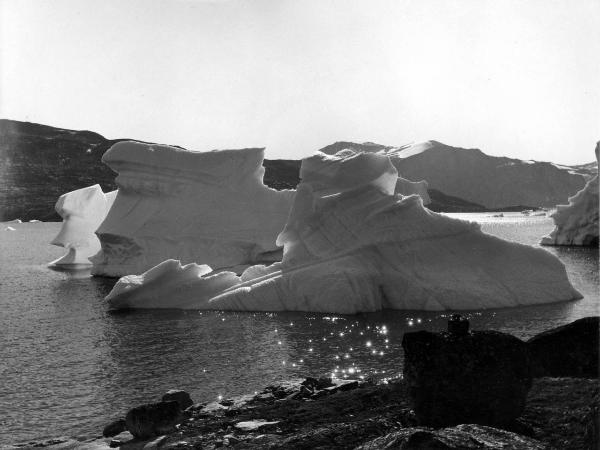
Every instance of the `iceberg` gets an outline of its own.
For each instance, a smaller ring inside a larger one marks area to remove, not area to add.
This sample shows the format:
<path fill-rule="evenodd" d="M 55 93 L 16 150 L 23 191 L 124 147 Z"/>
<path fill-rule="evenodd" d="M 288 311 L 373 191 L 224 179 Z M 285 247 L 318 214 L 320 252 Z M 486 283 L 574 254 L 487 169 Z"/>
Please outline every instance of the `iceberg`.
<path fill-rule="evenodd" d="M 587 182 L 584 188 L 568 199 L 569 205 L 558 205 L 556 211 L 552 216 L 555 223 L 555 228 L 549 235 L 542 238 L 541 245 L 572 246 L 598 246 L 599 240 L 599 190 L 598 173 L 596 176 Z M 599 157 L 600 143 L 598 141 L 595 151 L 597 161 Z"/>
<path fill-rule="evenodd" d="M 428 210 L 418 195 L 403 196 L 395 194 L 398 174 L 387 155 L 342 151 L 331 156 L 318 152 L 302 161 L 299 186 L 285 226 L 277 238 L 277 244 L 284 247 L 282 262 L 269 265 L 250 266 L 239 278 L 232 273 L 222 274 L 210 272 L 207 266 L 182 266 L 177 260 L 155 268 L 165 281 L 150 283 L 141 278 L 122 278 L 107 298 L 111 308 L 128 307 L 182 307 L 192 309 L 255 311 L 304 311 L 347 314 L 385 309 L 436 310 L 486 309 L 572 300 L 582 297 L 570 284 L 563 264 L 554 256 L 543 249 L 506 241 L 483 233 L 478 224 L 451 218 Z M 154 279 L 150 270 L 143 276 Z"/>
<path fill-rule="evenodd" d="M 63 219 L 62 227 L 57 236 L 52 240 L 51 244 L 67 248 L 67 254 L 48 264 L 52 267 L 65 268 L 86 268 L 92 265 L 89 259 L 100 250 L 100 243 L 95 234 L 96 229 L 105 218 L 115 199 L 117 192 L 113 191 L 105 194 L 99 184 L 73 191 L 60 196 L 55 206 L 56 211 Z"/>
<path fill-rule="evenodd" d="M 360 153 L 373 153 L 388 156 L 392 162 L 396 159 L 405 154 L 405 152 L 401 152 L 405 147 L 396 148 L 383 146 L 371 143 L 359 144 L 348 142 L 339 142 L 322 149 L 319 152 L 331 155 L 338 154 L 348 156 Z M 421 197 L 424 205 L 430 204 L 431 200 L 428 191 L 429 186 L 426 180 L 417 181 L 413 181 L 403 178 L 398 174 L 395 189 L 395 194 L 408 195 L 416 194 Z"/>
<path fill-rule="evenodd" d="M 122 141 L 112 146 L 103 156 L 102 161 L 117 173 L 118 194 L 109 213 L 96 232 L 102 249 L 93 259 L 92 274 L 116 277 L 131 274 L 140 274 L 168 259 L 178 260 L 182 263 L 202 262 L 215 270 L 281 260 L 281 248 L 275 243 L 277 235 L 285 223 L 295 192 L 291 190 L 278 191 L 263 185 L 264 168 L 262 164 L 265 149 L 259 148 L 198 152 L 172 146 L 149 144 L 133 141 Z"/>
<path fill-rule="evenodd" d="M 213 297 L 230 287 L 241 283 L 241 278 L 232 272 L 226 271 L 215 274 L 209 266 L 190 263 L 182 266 L 180 261 L 169 259 L 140 275 L 131 275 L 120 278 L 106 298 L 112 310 L 113 309 L 158 308 L 189 309 L 201 309 Z"/>

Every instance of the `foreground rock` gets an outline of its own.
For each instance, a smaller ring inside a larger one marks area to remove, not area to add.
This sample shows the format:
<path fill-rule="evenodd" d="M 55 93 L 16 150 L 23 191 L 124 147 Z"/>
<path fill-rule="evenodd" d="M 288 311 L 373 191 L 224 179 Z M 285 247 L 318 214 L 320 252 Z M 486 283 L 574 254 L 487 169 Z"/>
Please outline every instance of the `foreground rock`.
<path fill-rule="evenodd" d="M 436 333 L 422 331 L 405 334 L 402 343 L 405 352 L 404 375 L 419 424 L 437 427 L 448 426 L 464 423 L 475 423 L 494 426 L 506 426 L 512 423 L 521 415 L 532 380 L 527 344 L 511 335 L 492 331 L 477 331 L 469 332 L 462 326 L 456 327 L 456 333 Z"/>
<path fill-rule="evenodd" d="M 558 205 L 556 211 L 552 216 L 556 225 L 554 230 L 547 236 L 542 239 L 541 244 L 546 245 L 569 246 L 592 246 L 597 247 L 599 242 L 599 203 L 600 199 L 598 173 L 594 178 L 587 182 L 584 188 L 568 199 L 569 205 Z M 595 150 L 597 162 L 599 160 L 600 142 L 598 142 Z"/>
<path fill-rule="evenodd" d="M 559 377 L 580 377 L 595 378 L 599 377 L 600 317 L 596 316 L 580 319 L 564 326 L 549 330 L 539 334 L 527 341 L 527 345 L 530 351 L 533 363 L 534 375 L 540 377 L 546 376 Z"/>
<path fill-rule="evenodd" d="M 165 401 L 157 403 L 142 405 L 132 409 L 127 414 L 125 420 L 127 429 L 134 437 L 144 439 L 165 434 L 170 432 L 175 431 L 175 426 L 183 421 L 184 417 L 177 401 Z"/>
<path fill-rule="evenodd" d="M 419 450 L 427 449 L 436 450 L 462 450 L 475 449 L 498 450 L 508 449 L 515 450 L 543 450 L 548 447 L 538 440 L 523 436 L 507 431 L 479 425 L 465 424 L 450 428 L 435 430 L 424 428 L 406 428 L 373 440 L 356 448 L 356 450 L 375 450 L 386 449 Z"/>
<path fill-rule="evenodd" d="M 169 390 L 163 395 L 162 400 L 163 402 L 174 401 L 178 403 L 180 410 L 184 410 L 193 405 L 193 401 L 190 396 L 190 394 L 185 391 L 181 390 Z"/>
<path fill-rule="evenodd" d="M 400 380 L 378 385 L 362 382 L 350 383 L 351 388 L 330 392 L 317 388 L 306 391 L 303 387 L 314 386 L 314 381 L 302 382 L 298 380 L 270 386 L 257 394 L 194 406 L 188 410 L 192 416 L 161 442 L 160 448 L 211 449 L 228 446 L 243 449 L 292 450 L 299 449 L 326 449 L 387 448 L 383 444 L 387 442 L 394 448 L 444 448 L 569 449 L 596 449 L 598 442 L 590 431 L 596 418 L 591 412 L 597 400 L 598 385 L 591 380 L 557 379 L 542 378 L 534 381 L 520 425 L 502 429 L 465 424 L 439 430 L 417 426 L 417 419 L 412 411 L 406 383 Z M 139 440 L 121 446 L 124 450 L 140 444 Z M 341 380 L 331 380 L 336 387 Z M 417 446 L 428 442 L 431 447 Z M 463 447 L 468 441 L 474 447 Z"/>
<path fill-rule="evenodd" d="M 127 430 L 126 423 L 125 419 L 119 419 L 107 425 L 103 430 L 102 435 L 105 437 L 112 437 L 117 435 Z"/>
<path fill-rule="evenodd" d="M 82 441 L 62 440 L 28 443 L 12 448 L 47 447 L 53 449 L 73 448 L 84 449 L 107 449 L 112 442 L 124 450 L 148 448 L 173 449 L 212 449 L 232 446 L 237 449 L 284 450 L 328 449 L 383 448 L 372 443 L 397 442 L 400 436 L 412 437 L 413 442 L 435 442 L 436 449 L 445 448 L 438 441 L 445 445 L 470 436 L 471 442 L 484 442 L 488 445 L 500 442 L 507 443 L 506 449 L 517 448 L 525 441 L 535 449 L 542 443 L 546 449 L 569 450 L 598 449 L 597 428 L 597 416 L 592 413 L 597 406 L 598 384 L 596 380 L 561 378 L 541 378 L 533 381 L 525 410 L 519 420 L 522 425 L 519 429 L 502 430 L 473 425 L 465 425 L 439 430 L 417 426 L 416 419 L 411 410 L 406 384 L 400 380 L 378 385 L 360 382 L 352 389 L 320 394 L 324 389 L 309 389 L 311 393 L 301 390 L 307 385 L 300 380 L 274 385 L 256 394 L 210 403 L 198 404 L 188 409 L 190 417 L 165 436 L 141 440 L 124 433 L 113 438 Z M 250 422 L 258 426 L 247 432 L 237 425 Z"/>

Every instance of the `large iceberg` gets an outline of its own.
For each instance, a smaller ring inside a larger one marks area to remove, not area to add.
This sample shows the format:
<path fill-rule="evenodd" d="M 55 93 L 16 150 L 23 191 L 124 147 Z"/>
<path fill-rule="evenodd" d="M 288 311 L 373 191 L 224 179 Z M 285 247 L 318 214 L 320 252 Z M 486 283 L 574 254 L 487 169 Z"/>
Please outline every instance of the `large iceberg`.
<path fill-rule="evenodd" d="M 397 171 L 386 155 L 343 151 L 333 155 L 318 153 L 302 161 L 300 184 L 285 227 L 278 237 L 277 244 L 284 247 L 283 262 L 265 266 L 251 266 L 239 278 L 232 273 L 220 274 L 212 272 L 205 266 L 182 266 L 176 261 L 170 261 L 139 277 L 121 279 L 107 298 L 111 308 L 140 307 L 176 307 L 196 309 L 274 311 L 286 310 L 337 313 L 357 313 L 383 309 L 444 310 L 482 309 L 554 302 L 582 298 L 568 280 L 564 266 L 556 257 L 542 249 L 506 241 L 483 233 L 478 224 L 450 218 L 425 209 L 419 196 L 396 196 Z M 163 281 L 148 283 L 145 278 Z M 215 295 L 222 286 L 227 288 Z"/>
<path fill-rule="evenodd" d="M 598 246 L 599 240 L 599 190 L 598 173 L 593 179 L 589 180 L 583 189 L 569 199 L 569 205 L 558 205 L 556 211 L 552 216 L 555 223 L 555 228 L 549 235 L 542 238 L 541 245 L 580 246 Z M 600 143 L 598 141 L 595 151 L 597 161 L 599 157 Z"/>
<path fill-rule="evenodd" d="M 119 174 L 116 180 L 119 190 L 113 207 L 97 232 L 103 250 L 93 259 L 94 265 L 92 273 L 96 275 L 117 276 L 142 273 L 168 259 L 176 259 L 184 263 L 199 262 L 210 265 L 214 269 L 227 268 L 281 260 L 281 249 L 275 243 L 277 235 L 285 223 L 295 191 L 278 191 L 263 185 L 264 169 L 262 165 L 265 149 L 259 148 L 197 152 L 170 146 L 124 141 L 111 146 L 101 160 Z"/>
<path fill-rule="evenodd" d="M 88 259 L 100 251 L 100 242 L 94 233 L 106 216 L 114 201 L 117 192 L 113 191 L 105 194 L 99 184 L 66 193 L 60 196 L 55 206 L 56 211 L 63 219 L 62 227 L 57 236 L 52 240 L 51 244 L 67 248 L 67 254 L 48 264 L 52 267 L 61 268 L 84 268 L 93 265 Z"/>

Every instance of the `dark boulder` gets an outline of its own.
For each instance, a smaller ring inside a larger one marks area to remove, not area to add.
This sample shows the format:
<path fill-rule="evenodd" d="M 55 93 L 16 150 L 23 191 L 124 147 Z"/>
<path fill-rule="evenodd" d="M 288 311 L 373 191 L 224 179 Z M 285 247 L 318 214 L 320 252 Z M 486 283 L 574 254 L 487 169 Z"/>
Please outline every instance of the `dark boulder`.
<path fill-rule="evenodd" d="M 532 358 L 533 369 L 535 377 L 549 376 L 554 377 L 576 377 L 595 378 L 599 376 L 600 316 L 583 318 L 566 325 L 546 331 L 535 336 L 527 342 Z"/>
<path fill-rule="evenodd" d="M 511 423 L 522 413 L 532 381 L 529 353 L 526 344 L 514 336 L 494 331 L 478 331 L 461 334 L 420 332 L 405 333 L 402 344 L 405 352 L 404 377 L 419 424 L 437 427 L 450 426 L 463 423 L 474 423 L 493 426 L 503 426 Z"/>
<path fill-rule="evenodd" d="M 485 426 L 469 424 L 463 424 L 455 427 L 436 430 L 424 428 L 405 428 L 375 439 L 358 447 L 356 450 L 377 450 L 385 448 L 408 450 L 445 450 L 474 449 L 497 450 L 503 449 L 522 450 L 541 450 L 547 448 L 544 444 L 537 440 L 510 432 Z"/>
<path fill-rule="evenodd" d="M 308 377 L 300 384 L 306 387 L 313 390 L 319 390 L 327 388 L 335 385 L 330 377 L 324 377 L 316 378 L 312 377 Z"/>
<path fill-rule="evenodd" d="M 181 390 L 170 390 L 162 396 L 162 402 L 171 401 L 175 401 L 178 403 L 181 410 L 184 410 L 193 405 L 194 403 L 191 398 L 189 393 L 185 391 Z"/>
<path fill-rule="evenodd" d="M 119 419 L 107 425 L 104 429 L 102 433 L 104 437 L 112 437 L 121 433 L 126 430 L 126 421 L 123 419 Z"/>
<path fill-rule="evenodd" d="M 175 426 L 184 420 L 184 416 L 177 401 L 168 401 L 142 405 L 132 409 L 126 414 L 126 426 L 128 431 L 135 437 L 144 439 L 169 433 L 175 430 Z"/>

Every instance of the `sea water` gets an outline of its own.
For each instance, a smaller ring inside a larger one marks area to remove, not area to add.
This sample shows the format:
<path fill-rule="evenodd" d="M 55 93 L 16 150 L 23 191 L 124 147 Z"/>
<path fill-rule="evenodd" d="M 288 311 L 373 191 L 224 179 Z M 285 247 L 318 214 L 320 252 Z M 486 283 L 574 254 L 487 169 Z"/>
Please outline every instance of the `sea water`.
<path fill-rule="evenodd" d="M 0 445 L 59 436 L 88 437 L 100 435 L 104 425 L 125 415 L 128 409 L 139 404 L 156 401 L 169 389 L 178 388 L 188 391 L 197 403 L 257 391 L 278 380 L 324 374 L 352 378 L 366 377 L 383 378 L 398 376 L 402 370 L 403 355 L 401 344 L 403 332 L 421 329 L 444 330 L 449 313 L 426 313 L 415 311 L 391 311 L 350 316 L 303 313 L 246 313 L 149 310 L 110 314 L 103 300 L 115 280 L 89 277 L 89 272 L 55 272 L 44 265 L 62 255 L 64 250 L 47 244 L 61 228 L 59 223 L 0 224 Z M 467 312 L 473 329 L 496 329 L 524 338 L 582 317 L 598 314 L 599 294 L 598 249 L 545 247 L 563 261 L 572 284 L 585 296 L 583 300 L 549 305 Z M 503 218 L 489 214 L 451 214 L 455 217 L 479 222 L 485 232 L 533 246 L 554 227 L 550 218 L 505 213 Z"/>

